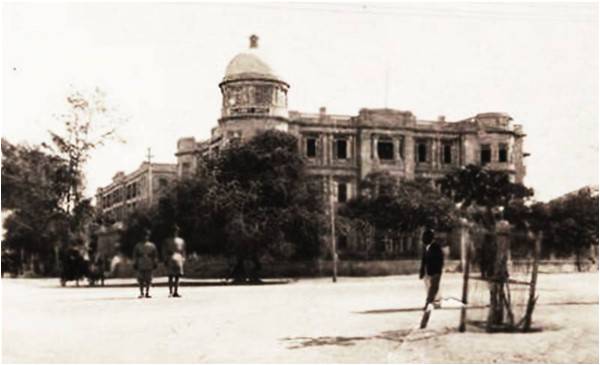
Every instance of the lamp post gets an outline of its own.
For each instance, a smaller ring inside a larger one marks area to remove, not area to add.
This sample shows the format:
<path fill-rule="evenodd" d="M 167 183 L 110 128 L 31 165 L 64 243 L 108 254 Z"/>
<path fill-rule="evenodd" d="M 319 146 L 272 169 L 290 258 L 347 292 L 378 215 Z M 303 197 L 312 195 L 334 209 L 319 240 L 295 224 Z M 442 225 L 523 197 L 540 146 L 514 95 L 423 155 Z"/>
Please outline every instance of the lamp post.
<path fill-rule="evenodd" d="M 338 261 L 336 244 L 335 225 L 335 210 L 334 193 L 335 191 L 332 176 L 329 176 L 329 196 L 330 208 L 331 238 L 331 244 L 333 267 L 333 273 L 332 280 L 334 283 L 337 282 L 337 261 Z"/>

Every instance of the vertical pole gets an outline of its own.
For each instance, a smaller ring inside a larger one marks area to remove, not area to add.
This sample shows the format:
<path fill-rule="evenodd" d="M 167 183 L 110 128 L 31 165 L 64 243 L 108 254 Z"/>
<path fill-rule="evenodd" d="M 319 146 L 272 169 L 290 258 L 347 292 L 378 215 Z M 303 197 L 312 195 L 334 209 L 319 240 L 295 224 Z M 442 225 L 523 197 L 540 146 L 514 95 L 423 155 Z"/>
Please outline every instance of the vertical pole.
<path fill-rule="evenodd" d="M 148 148 L 147 151 L 148 172 L 148 205 L 150 206 L 152 205 L 153 197 L 153 193 L 152 174 L 152 167 L 151 158 L 153 157 L 151 154 L 151 148 Z"/>
<path fill-rule="evenodd" d="M 331 174 L 329 177 L 329 191 L 330 211 L 331 233 L 331 247 L 332 251 L 333 271 L 332 281 L 337 283 L 337 251 L 336 246 L 335 223 L 335 214 L 334 191 L 334 184 Z"/>
<path fill-rule="evenodd" d="M 532 315 L 537 298 L 536 297 L 536 289 L 538 269 L 539 263 L 539 259 L 541 248 L 541 243 L 543 239 L 543 231 L 540 230 L 537 234 L 535 238 L 534 255 L 534 260 L 530 285 L 529 298 L 528 300 L 526 313 L 524 318 L 524 322 L 523 331 L 526 332 L 530 330 L 531 325 Z"/>
<path fill-rule="evenodd" d="M 462 246 L 464 252 L 460 255 L 464 257 L 463 266 L 463 277 L 462 300 L 463 306 L 461 309 L 460 321 L 459 326 L 459 332 L 465 332 L 466 328 L 466 319 L 468 300 L 468 284 L 470 272 L 470 265 L 471 249 L 470 241 L 466 241 L 471 237 L 461 237 L 465 242 Z M 466 228 L 462 233 L 466 236 L 467 234 Z"/>

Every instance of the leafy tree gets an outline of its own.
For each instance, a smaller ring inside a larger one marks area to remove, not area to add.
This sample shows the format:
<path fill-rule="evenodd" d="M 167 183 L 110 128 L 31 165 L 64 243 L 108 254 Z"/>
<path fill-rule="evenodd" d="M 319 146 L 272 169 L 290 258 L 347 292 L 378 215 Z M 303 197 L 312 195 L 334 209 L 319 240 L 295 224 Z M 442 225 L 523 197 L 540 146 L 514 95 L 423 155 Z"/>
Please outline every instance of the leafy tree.
<path fill-rule="evenodd" d="M 593 193 L 589 190 L 581 190 L 575 194 L 548 203 L 549 219 L 546 223 L 544 231 L 545 235 L 544 243 L 546 247 L 562 255 L 574 254 L 576 258 L 576 263 L 579 270 L 581 270 L 581 260 L 584 253 L 587 250 L 593 245 L 598 245 L 598 195 Z"/>
<path fill-rule="evenodd" d="M 68 171 L 70 186 L 66 201 L 66 211 L 69 212 L 80 203 L 83 195 L 85 177 L 83 171 L 86 163 L 89 159 L 91 151 L 102 145 L 110 139 L 118 139 L 115 128 L 125 120 L 116 114 L 114 109 L 109 108 L 106 102 L 106 96 L 100 89 L 96 88 L 90 94 L 77 91 L 72 92 L 66 99 L 69 108 L 67 112 L 58 116 L 64 125 L 64 131 L 60 132 L 49 131 L 53 143 L 53 147 L 46 144 L 43 145 L 62 156 L 68 163 Z"/>
<path fill-rule="evenodd" d="M 59 243 L 68 239 L 69 217 L 63 208 L 68 193 L 70 182 L 67 162 L 59 157 L 47 154 L 39 146 L 14 145 L 2 138 L 2 211 L 11 211 L 4 223 L 7 232 L 4 244 L 14 250 L 21 252 L 25 258 L 37 255 L 50 266 Z"/>
<path fill-rule="evenodd" d="M 265 131 L 243 144 L 232 144 L 222 151 L 219 156 L 202 161 L 203 167 L 194 175 L 175 184 L 168 195 L 159 201 L 158 216 L 154 219 L 165 227 L 171 227 L 177 224 L 190 252 L 224 254 L 232 259 L 234 268 L 232 276 L 237 280 L 258 280 L 261 261 L 264 257 L 294 259 L 317 258 L 326 223 L 319 184 L 312 183 L 305 175 L 303 160 L 297 149 L 298 143 L 294 136 L 280 131 Z M 249 261 L 255 265 L 253 271 L 247 268 Z"/>
<path fill-rule="evenodd" d="M 215 178 L 219 194 L 213 197 L 213 201 L 218 209 L 226 208 L 230 212 L 225 229 L 229 251 L 235 253 L 239 261 L 250 256 L 269 254 L 276 257 L 301 257 L 305 255 L 317 255 L 320 245 L 320 241 L 326 225 L 321 192 L 317 184 L 310 183 L 305 175 L 304 161 L 299 152 L 297 139 L 292 135 L 277 131 L 266 131 L 256 136 L 247 143 L 233 146 L 225 150 L 215 162 Z"/>
<path fill-rule="evenodd" d="M 429 184 L 418 181 L 397 180 L 387 172 L 377 172 L 369 175 L 360 183 L 358 196 L 352 199 L 340 210 L 340 214 L 344 217 L 351 219 L 355 222 L 367 222 L 375 228 L 375 234 L 384 235 L 388 232 L 413 232 L 419 228 L 426 226 L 443 231 L 449 230 L 455 224 L 454 207 L 451 201 L 443 196 Z"/>
<path fill-rule="evenodd" d="M 471 207 L 480 207 L 484 209 L 485 214 L 479 217 L 484 225 L 490 227 L 494 225 L 495 221 L 492 212 L 492 208 L 499 207 L 505 208 L 516 201 L 520 201 L 533 196 L 533 189 L 528 188 L 521 184 L 511 182 L 508 174 L 504 172 L 498 171 L 488 170 L 476 165 L 468 165 L 454 170 L 438 181 L 441 191 L 455 202 L 459 204 L 464 213 Z"/>

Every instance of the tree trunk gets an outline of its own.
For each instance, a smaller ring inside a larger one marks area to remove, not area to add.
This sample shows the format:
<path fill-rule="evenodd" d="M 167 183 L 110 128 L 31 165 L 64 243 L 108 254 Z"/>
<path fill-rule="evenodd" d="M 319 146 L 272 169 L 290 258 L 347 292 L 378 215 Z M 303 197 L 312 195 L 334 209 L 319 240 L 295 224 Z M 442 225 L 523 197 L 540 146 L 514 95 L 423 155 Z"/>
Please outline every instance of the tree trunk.
<path fill-rule="evenodd" d="M 495 327 L 500 326 L 504 323 L 504 307 L 507 302 L 504 291 L 504 286 L 508 278 L 507 257 L 508 259 L 510 225 L 504 219 L 496 223 L 495 232 L 495 256 L 493 264 L 494 266 L 493 275 L 490 279 L 490 308 L 487 326 L 489 332 Z"/>

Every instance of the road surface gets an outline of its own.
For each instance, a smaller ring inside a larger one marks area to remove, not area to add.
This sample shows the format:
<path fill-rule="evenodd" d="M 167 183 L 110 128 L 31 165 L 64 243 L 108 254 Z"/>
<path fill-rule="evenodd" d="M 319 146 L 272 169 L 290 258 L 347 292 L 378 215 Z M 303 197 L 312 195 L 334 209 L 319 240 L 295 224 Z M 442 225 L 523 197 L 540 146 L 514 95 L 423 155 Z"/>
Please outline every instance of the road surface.
<path fill-rule="evenodd" d="M 310 279 L 256 286 L 227 286 L 218 281 L 183 280 L 188 285 L 181 288 L 182 298 L 169 298 L 163 277 L 152 290 L 153 299 L 137 299 L 138 292 L 132 280 L 107 280 L 107 287 L 60 287 L 57 279 L 2 279 L 2 358 L 4 362 L 87 363 L 111 362 L 162 363 L 235 362 L 287 363 L 484 362 L 598 362 L 598 273 L 577 274 L 541 274 L 539 280 L 539 302 L 534 315 L 534 325 L 543 331 L 526 334 L 485 334 L 471 327 L 468 333 L 458 333 L 459 304 L 452 300 L 446 300 L 442 309 L 433 311 L 427 330 L 418 330 L 424 297 L 423 283 L 414 276 L 399 276 L 360 278 L 341 278 L 334 284 L 328 278 Z M 460 297 L 461 274 L 445 274 L 442 280 L 443 297 Z"/>

